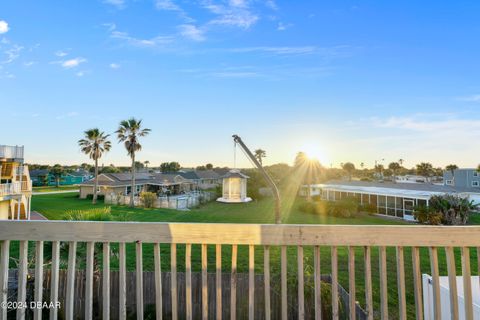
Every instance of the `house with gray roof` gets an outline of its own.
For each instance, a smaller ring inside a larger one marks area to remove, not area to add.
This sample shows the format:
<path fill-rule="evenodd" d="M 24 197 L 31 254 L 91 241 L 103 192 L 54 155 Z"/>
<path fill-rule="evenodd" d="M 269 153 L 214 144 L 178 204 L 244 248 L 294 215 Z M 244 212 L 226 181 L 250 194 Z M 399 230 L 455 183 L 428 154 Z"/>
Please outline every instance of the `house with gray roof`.
<path fill-rule="evenodd" d="M 454 194 L 464 197 L 469 197 L 476 205 L 480 205 L 480 189 L 472 187 L 445 185 L 438 185 L 427 183 L 402 183 L 380 182 L 354 181 L 337 181 L 333 180 L 322 184 L 316 184 L 308 186 L 303 186 L 300 192 L 300 196 L 305 196 L 309 190 L 311 196 L 319 196 L 322 200 L 335 201 L 347 198 L 356 198 L 361 205 L 370 206 L 376 210 L 376 213 L 393 217 L 402 218 L 406 220 L 413 220 L 413 211 L 416 206 L 428 206 L 430 198 L 435 195 Z"/>
<path fill-rule="evenodd" d="M 136 173 L 135 178 L 135 187 L 133 191 L 136 196 L 141 192 L 145 191 L 157 193 L 159 195 L 176 195 L 188 192 L 195 188 L 195 182 L 185 178 L 181 175 L 177 173 Z M 98 195 L 105 195 L 114 194 L 119 195 L 128 195 L 132 193 L 131 178 L 131 173 L 103 173 L 98 176 Z M 95 178 L 79 184 L 80 194 L 80 198 L 85 198 L 90 195 L 93 195 L 93 190 L 95 183 Z"/>
<path fill-rule="evenodd" d="M 469 168 L 463 168 L 461 169 L 456 169 L 452 172 L 447 169 L 444 173 L 444 183 L 446 186 L 450 186 L 464 188 L 469 188 L 475 191 L 480 192 L 480 173 L 477 169 Z"/>

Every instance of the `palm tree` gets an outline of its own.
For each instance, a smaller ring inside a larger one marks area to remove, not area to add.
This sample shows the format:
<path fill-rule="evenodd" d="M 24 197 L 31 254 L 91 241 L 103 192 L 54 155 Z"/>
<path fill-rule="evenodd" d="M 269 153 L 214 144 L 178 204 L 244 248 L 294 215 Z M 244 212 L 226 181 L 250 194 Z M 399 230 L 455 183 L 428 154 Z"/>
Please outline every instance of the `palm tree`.
<path fill-rule="evenodd" d="M 147 160 L 145 161 L 144 162 L 145 168 L 148 168 L 148 166 L 150 163 L 151 162 Z"/>
<path fill-rule="evenodd" d="M 433 167 L 431 163 L 427 163 L 423 162 L 421 163 L 416 165 L 416 170 L 418 175 L 424 176 L 429 182 L 430 178 L 434 171 Z"/>
<path fill-rule="evenodd" d="M 403 166 L 403 164 L 405 160 L 401 158 L 398 160 L 398 163 L 401 165 L 399 166 Z"/>
<path fill-rule="evenodd" d="M 266 151 L 261 149 L 257 149 L 254 151 L 254 155 L 256 159 L 257 159 L 260 164 L 261 165 L 263 166 L 262 159 L 262 158 L 266 157 Z"/>
<path fill-rule="evenodd" d="M 346 171 L 348 173 L 349 181 L 351 181 L 352 175 L 352 174 L 355 170 L 355 168 L 354 164 L 350 162 L 345 162 L 347 163 L 342 164 L 342 169 Z"/>
<path fill-rule="evenodd" d="M 97 128 L 93 128 L 85 131 L 84 134 L 84 138 L 79 140 L 78 143 L 80 147 L 82 152 L 89 156 L 95 163 L 95 178 L 92 203 L 96 204 L 97 199 L 98 179 L 98 160 L 102 157 L 103 153 L 108 152 L 111 148 L 111 143 L 108 139 L 109 135 L 102 132 Z"/>
<path fill-rule="evenodd" d="M 131 159 L 131 173 L 132 177 L 131 182 L 130 207 L 134 207 L 135 176 L 135 156 L 136 152 L 141 150 L 142 147 L 138 140 L 141 137 L 143 137 L 149 134 L 151 130 L 147 128 L 141 128 L 142 120 L 138 120 L 134 118 L 129 119 L 121 121 L 118 130 L 116 131 L 119 142 L 124 142 L 125 147 L 127 152 Z"/>
<path fill-rule="evenodd" d="M 456 169 L 457 171 L 458 167 L 456 164 L 450 164 L 445 167 L 446 170 L 451 172 L 452 176 L 452 180 L 454 181 L 455 180 L 455 176 L 454 174 Z"/>
<path fill-rule="evenodd" d="M 392 172 L 393 174 L 393 181 L 395 184 L 396 180 L 396 172 L 401 168 L 401 164 L 400 166 L 399 162 L 393 162 L 389 164 L 388 167 Z"/>

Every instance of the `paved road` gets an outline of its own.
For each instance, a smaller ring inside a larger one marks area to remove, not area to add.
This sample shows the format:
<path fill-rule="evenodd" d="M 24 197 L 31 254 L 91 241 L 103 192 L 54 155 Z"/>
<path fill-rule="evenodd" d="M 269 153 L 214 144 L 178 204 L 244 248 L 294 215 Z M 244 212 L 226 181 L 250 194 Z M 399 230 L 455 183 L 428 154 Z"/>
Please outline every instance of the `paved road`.
<path fill-rule="evenodd" d="M 56 194 L 71 193 L 75 192 L 79 192 L 79 190 L 64 190 L 60 191 L 56 191 L 42 192 L 34 192 L 31 194 L 36 195 L 41 195 Z"/>

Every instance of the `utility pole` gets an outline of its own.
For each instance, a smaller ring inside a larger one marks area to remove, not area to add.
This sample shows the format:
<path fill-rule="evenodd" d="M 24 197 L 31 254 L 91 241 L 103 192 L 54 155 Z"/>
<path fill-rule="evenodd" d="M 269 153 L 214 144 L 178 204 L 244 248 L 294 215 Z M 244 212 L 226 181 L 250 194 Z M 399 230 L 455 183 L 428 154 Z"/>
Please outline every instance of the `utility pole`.
<path fill-rule="evenodd" d="M 272 190 L 275 200 L 275 224 L 281 224 L 281 202 L 279 190 L 273 180 L 258 161 L 249 149 L 238 135 L 233 135 L 234 142 L 239 144 L 245 152 L 250 159 L 260 171 L 268 184 Z"/>

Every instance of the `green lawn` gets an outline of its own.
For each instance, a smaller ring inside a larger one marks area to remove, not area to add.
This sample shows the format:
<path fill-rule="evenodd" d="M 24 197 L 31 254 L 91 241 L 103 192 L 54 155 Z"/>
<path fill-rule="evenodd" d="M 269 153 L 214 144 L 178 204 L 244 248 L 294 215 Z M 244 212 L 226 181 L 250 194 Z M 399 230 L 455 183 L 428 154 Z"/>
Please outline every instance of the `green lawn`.
<path fill-rule="evenodd" d="M 74 190 L 78 190 L 78 186 L 68 185 L 66 186 L 58 186 L 60 187 L 52 186 L 43 186 L 33 187 L 33 192 L 50 192 L 63 191 Z"/>
<path fill-rule="evenodd" d="M 117 206 L 111 207 L 114 220 L 121 220 L 151 222 L 157 221 L 166 222 L 266 223 L 273 223 L 273 202 L 269 199 L 256 202 L 245 204 L 222 204 L 213 202 L 196 209 L 184 212 L 167 209 L 146 209 Z M 315 224 L 352 224 L 356 225 L 367 224 L 406 224 L 399 220 L 361 214 L 355 218 L 340 218 L 321 216 L 300 212 L 298 206 L 301 200 L 297 200 L 284 215 L 284 223 Z M 91 200 L 79 200 L 76 193 L 34 196 L 32 202 L 33 210 L 39 211 L 49 219 L 61 219 L 67 209 L 85 209 L 92 208 Z M 395 320 L 398 316 L 397 307 L 396 259 L 395 248 L 387 248 L 387 261 L 390 317 Z M 411 252 L 410 248 L 405 248 L 405 263 L 408 318 L 414 318 L 413 280 L 412 273 Z M 363 248 L 356 248 L 356 276 L 357 298 L 363 306 L 364 300 L 364 281 Z M 375 310 L 379 310 L 379 269 L 378 252 L 377 248 L 372 248 L 372 269 L 374 306 Z M 339 259 L 339 280 L 344 288 L 348 288 L 348 257 L 347 248 L 341 246 L 338 251 Z M 294 285 L 297 264 L 295 247 L 288 247 L 288 267 L 289 277 Z M 271 271 L 273 276 L 280 273 L 280 248 L 272 247 L 271 252 Z M 321 274 L 330 274 L 330 248 L 326 247 L 321 249 Z M 153 270 L 153 246 L 146 243 L 143 247 L 144 259 L 144 269 Z M 248 248 L 240 245 L 238 261 L 240 272 L 248 272 Z M 304 256 L 306 276 L 312 273 L 313 251 L 311 247 L 305 247 Z M 222 267 L 226 272 L 230 270 L 231 250 L 230 246 L 222 246 Z M 255 251 L 255 268 L 257 273 L 263 273 L 263 247 L 257 247 Z M 427 248 L 421 248 L 421 264 L 422 272 L 430 274 L 429 255 Z M 127 244 L 127 261 L 128 269 L 133 270 L 135 266 L 135 251 L 134 244 Z M 162 270 L 168 270 L 170 263 L 170 245 L 162 245 Z M 192 252 L 192 265 L 197 272 L 200 267 L 200 247 L 194 244 Z M 184 270 L 184 245 L 178 245 L 178 266 L 180 270 Z M 439 254 L 440 270 L 442 275 L 446 275 L 445 251 L 440 249 Z M 215 270 L 215 251 L 214 246 L 209 246 L 209 270 Z M 471 250 L 472 273 L 477 270 L 476 250 Z M 460 253 L 456 251 L 457 273 L 461 273 Z M 116 268 L 118 264 L 116 257 L 112 257 L 112 267 Z M 476 216 L 472 218 L 472 223 L 480 223 L 480 217 Z M 84 254 L 84 247 L 79 246 L 80 255 Z M 83 258 L 78 262 L 81 268 Z M 112 245 L 113 251 L 116 252 L 116 246 Z"/>

